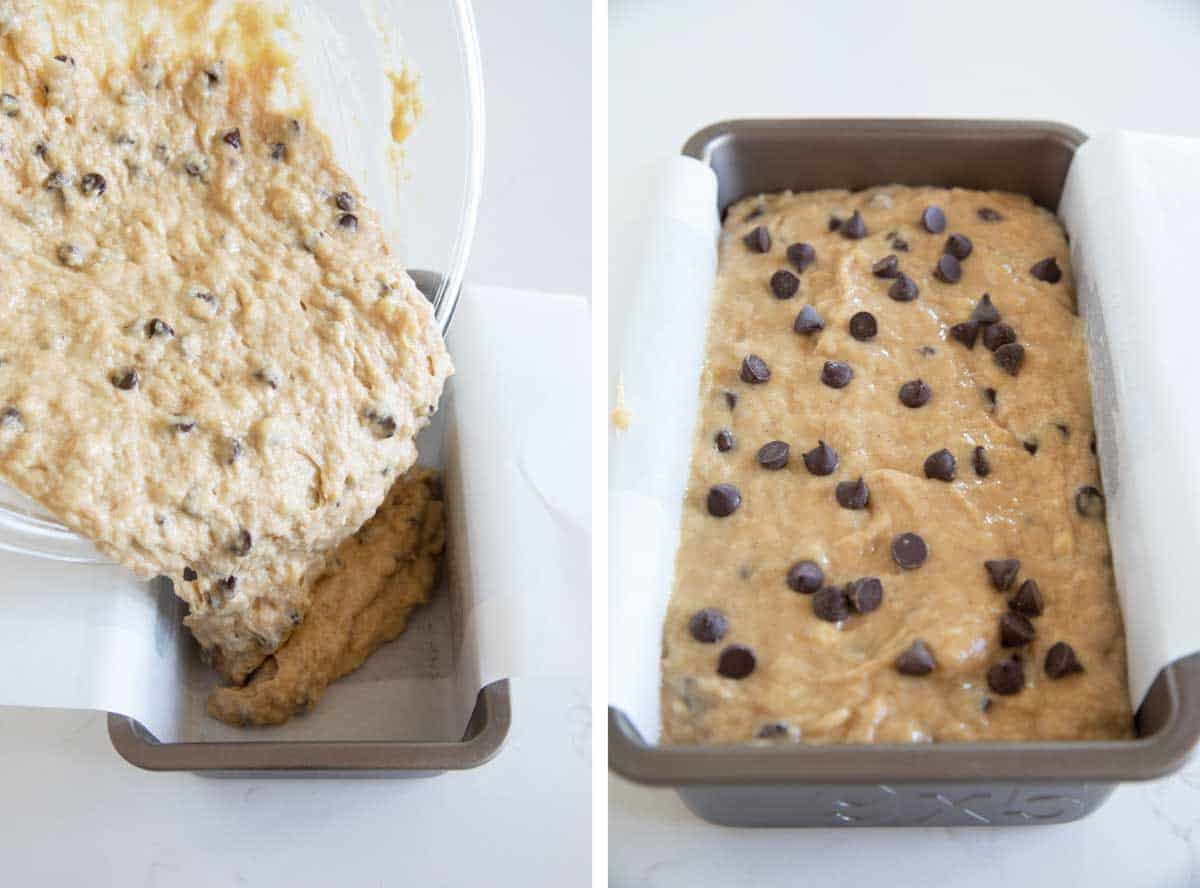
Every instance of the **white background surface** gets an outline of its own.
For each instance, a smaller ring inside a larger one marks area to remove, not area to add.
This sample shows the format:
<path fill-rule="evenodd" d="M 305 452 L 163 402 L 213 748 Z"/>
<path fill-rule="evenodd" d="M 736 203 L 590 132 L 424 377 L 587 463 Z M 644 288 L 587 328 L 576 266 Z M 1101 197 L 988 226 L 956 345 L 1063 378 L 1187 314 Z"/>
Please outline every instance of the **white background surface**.
<path fill-rule="evenodd" d="M 610 213 L 618 219 L 639 195 L 627 185 L 640 163 L 678 150 L 689 135 L 707 123 L 738 116 L 971 116 L 1057 118 L 1090 132 L 1123 127 L 1200 137 L 1200 105 L 1183 97 L 1200 72 L 1200 4 L 1192 2 L 1099 2 L 919 3 L 915 2 L 801 3 L 782 0 L 613 0 L 610 6 Z M 974 886 L 1025 884 L 1155 886 L 1200 886 L 1200 763 L 1162 782 L 1124 786 L 1093 816 L 1075 824 L 1026 830 L 881 830 L 741 831 L 712 826 L 693 817 L 669 790 L 649 790 L 610 776 L 610 880 L 615 886 L 800 885 L 804 884 Z M 612 294 L 611 313 L 621 312 L 620 294 Z"/>
<path fill-rule="evenodd" d="M 497 760 L 477 770 L 425 780 L 225 780 L 139 771 L 119 758 L 109 743 L 102 714 L 0 709 L 0 776 L 4 814 L 0 837 L 2 885 L 234 886 L 519 885 L 580 886 L 590 858 L 590 684 L 582 678 L 514 681 L 512 733 Z M 585 0 L 478 0 L 476 7 L 486 80 L 489 142 L 479 229 L 468 273 L 470 281 L 589 294 L 589 13 Z"/>

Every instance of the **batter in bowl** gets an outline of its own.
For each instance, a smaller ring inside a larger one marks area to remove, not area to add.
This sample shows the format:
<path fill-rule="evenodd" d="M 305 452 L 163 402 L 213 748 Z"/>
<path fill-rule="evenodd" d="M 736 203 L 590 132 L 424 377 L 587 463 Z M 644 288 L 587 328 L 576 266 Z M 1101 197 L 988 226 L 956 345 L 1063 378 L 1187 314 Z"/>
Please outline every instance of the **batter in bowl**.
<path fill-rule="evenodd" d="M 5 0 L 0 6 L 0 300 L 0 475 L 114 559 L 146 578 L 165 573 L 190 608 L 187 624 L 223 675 L 238 685 L 303 622 L 327 555 L 374 514 L 393 485 L 417 460 L 413 438 L 434 411 L 452 366 L 428 304 L 392 255 L 368 200 L 335 161 L 330 143 L 302 101 L 284 112 L 272 98 L 285 64 L 273 50 L 224 57 L 217 46 L 185 48 L 151 36 L 120 56 L 105 41 L 107 25 L 89 6 Z M 243 8 L 233 18 L 249 41 L 268 25 Z"/>
<path fill-rule="evenodd" d="M 857 192 L 786 193 L 748 198 L 730 208 L 724 225 L 675 582 L 664 631 L 662 711 L 664 743 L 804 742 L 825 743 L 1124 738 L 1132 735 L 1122 624 L 1114 584 L 1094 442 L 1085 345 L 1064 234 L 1054 215 L 1015 194 L 891 186 Z"/>

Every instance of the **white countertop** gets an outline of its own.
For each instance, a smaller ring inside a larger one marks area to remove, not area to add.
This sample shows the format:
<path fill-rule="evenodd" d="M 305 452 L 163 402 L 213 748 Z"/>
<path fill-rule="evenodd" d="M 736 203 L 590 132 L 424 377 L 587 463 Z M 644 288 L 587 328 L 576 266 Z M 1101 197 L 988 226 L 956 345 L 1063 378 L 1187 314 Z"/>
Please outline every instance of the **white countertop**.
<path fill-rule="evenodd" d="M 531 884 L 578 885 L 590 858 L 590 682 L 584 679 L 514 680 L 512 732 L 497 759 L 477 770 L 422 780 L 228 779 L 142 772 L 121 760 L 109 743 L 103 714 L 0 708 L 0 775 L 6 815 L 0 841 L 5 885 L 216 886 L 262 886 Z M 475 282 L 587 295 L 590 291 L 589 238 L 589 17 L 579 4 L 511 3 L 479 0 L 476 11 L 482 46 L 488 105 L 488 146 L 483 203 L 468 278 Z"/>
<path fill-rule="evenodd" d="M 1121 127 L 1200 137 L 1200 104 L 1180 100 L 1182 84 L 1194 81 L 1200 45 L 1200 5 L 1185 2 L 1130 5 L 1113 2 L 1058 2 L 1018 0 L 1005 4 L 882 2 L 803 4 L 780 0 L 610 0 L 610 214 L 618 220 L 640 196 L 626 184 L 643 162 L 678 152 L 687 137 L 706 124 L 736 116 L 968 116 L 1057 119 L 1090 132 Z M 1096 814 L 1077 823 L 1031 830 L 1002 829 L 832 830 L 736 830 L 709 825 L 689 813 L 671 790 L 649 790 L 610 776 L 610 882 L 616 886 L 792 885 L 801 884 L 975 886 L 1026 884 L 1154 886 L 1160 888 L 1200 885 L 1200 770 L 1199 762 L 1161 782 L 1123 786 Z M 621 311 L 620 294 L 612 294 L 611 312 Z"/>

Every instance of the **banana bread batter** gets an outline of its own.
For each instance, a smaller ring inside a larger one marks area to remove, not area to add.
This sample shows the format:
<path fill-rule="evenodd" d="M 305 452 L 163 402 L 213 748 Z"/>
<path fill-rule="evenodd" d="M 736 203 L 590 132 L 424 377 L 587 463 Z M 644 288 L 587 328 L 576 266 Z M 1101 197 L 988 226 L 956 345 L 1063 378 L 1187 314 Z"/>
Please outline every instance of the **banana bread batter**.
<path fill-rule="evenodd" d="M 367 520 L 417 458 L 413 438 L 434 410 L 451 365 L 429 306 L 392 254 L 367 199 L 335 161 L 331 145 L 300 98 L 281 111 L 276 95 L 286 82 L 289 62 L 266 44 L 254 55 L 223 39 L 187 48 L 151 35 L 136 44 L 111 37 L 122 26 L 88 4 L 8 0 L 0 5 L 0 334 L 0 476 L 144 578 L 165 573 L 191 608 L 187 623 L 224 676 L 239 684 L 302 623 L 325 555 Z M 235 3 L 230 25 L 245 44 L 259 41 L 272 22 Z M 187 3 L 177 9 L 191 35 L 212 4 Z"/>
<path fill-rule="evenodd" d="M 1053 215 L 1015 194 L 890 186 L 859 192 L 831 191 L 751 197 L 731 207 L 724 225 L 675 583 L 664 632 L 662 711 L 664 743 L 806 742 L 826 743 L 1117 738 L 1132 736 L 1122 624 L 1113 579 L 1094 444 L 1086 353 L 1064 233 Z"/>
<path fill-rule="evenodd" d="M 234 725 L 276 725 L 315 706 L 330 683 L 358 668 L 377 647 L 401 635 L 413 610 L 430 599 L 444 544 L 444 513 L 438 477 L 430 470 L 416 467 L 399 480 L 375 516 L 334 551 L 313 590 L 313 603 L 305 620 L 281 648 L 265 661 L 244 687 L 218 687 L 209 697 L 208 714 Z"/>

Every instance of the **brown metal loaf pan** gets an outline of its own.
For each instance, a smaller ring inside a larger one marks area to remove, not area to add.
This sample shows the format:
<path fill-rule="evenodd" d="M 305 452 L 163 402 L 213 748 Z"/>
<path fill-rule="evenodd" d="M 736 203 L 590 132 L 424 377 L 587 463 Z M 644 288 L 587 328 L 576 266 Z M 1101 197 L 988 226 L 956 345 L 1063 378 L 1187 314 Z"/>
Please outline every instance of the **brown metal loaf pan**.
<path fill-rule="evenodd" d="M 450 770 L 477 768 L 495 757 L 508 734 L 511 718 L 509 681 L 505 679 L 482 688 L 463 737 L 458 742 L 364 741 L 272 741 L 161 743 L 134 719 L 110 713 L 107 720 L 111 744 L 124 759 L 143 769 L 157 771 L 191 771 L 214 777 L 311 776 L 346 777 L 432 777 Z"/>
<path fill-rule="evenodd" d="M 995 826 L 1061 823 L 1078 819 L 1099 808 L 1120 782 L 1156 778 L 1180 768 L 1200 739 L 1200 654 L 1173 662 L 1160 673 L 1136 713 L 1137 738 L 1129 741 L 886 745 L 663 747 L 646 744 L 624 712 L 609 707 L 609 761 L 611 770 L 638 783 L 674 787 L 692 812 L 711 822 L 733 826 L 821 827 L 836 826 Z M 857 189 L 890 183 L 1007 190 L 1027 194 L 1039 204 L 1056 211 L 1074 153 L 1087 137 L 1069 125 L 1038 121 L 773 119 L 728 121 L 707 127 L 689 138 L 682 152 L 711 166 L 717 175 L 719 210 L 748 195 L 782 190 Z"/>
<path fill-rule="evenodd" d="M 484 765 L 498 753 L 509 732 L 511 721 L 510 685 L 507 678 L 482 687 L 461 740 L 451 742 L 387 741 L 289 741 L 250 739 L 234 742 L 161 742 L 135 720 L 123 715 L 108 713 L 108 731 L 112 745 L 121 756 L 135 766 L 153 771 L 191 771 L 214 777 L 309 776 L 341 776 L 409 778 L 434 776 L 449 770 L 466 770 Z M 410 269 L 410 275 L 427 299 L 440 292 L 443 276 L 437 272 Z M 447 651 L 446 655 L 453 660 L 455 652 Z M 453 596 L 453 588 L 444 592 Z"/>

